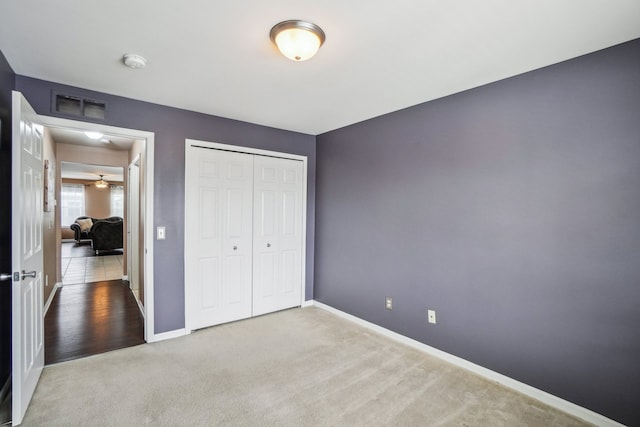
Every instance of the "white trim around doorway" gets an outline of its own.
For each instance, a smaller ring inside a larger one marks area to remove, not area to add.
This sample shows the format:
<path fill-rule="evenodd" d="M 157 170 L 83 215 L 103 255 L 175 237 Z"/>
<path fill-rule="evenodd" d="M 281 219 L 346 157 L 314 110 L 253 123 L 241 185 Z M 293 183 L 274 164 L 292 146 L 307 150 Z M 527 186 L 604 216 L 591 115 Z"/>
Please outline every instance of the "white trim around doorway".
<path fill-rule="evenodd" d="M 145 342 L 152 342 L 156 341 L 154 329 L 154 279 L 153 275 L 154 267 L 154 142 L 155 134 L 152 132 L 111 126 L 95 123 L 65 119 L 42 115 L 38 117 L 44 126 L 54 128 L 65 128 L 75 130 L 85 130 L 101 132 L 106 134 L 123 136 L 128 138 L 145 140 L 145 173 L 144 177 L 145 191 L 145 199 L 144 258 L 144 320 Z"/>

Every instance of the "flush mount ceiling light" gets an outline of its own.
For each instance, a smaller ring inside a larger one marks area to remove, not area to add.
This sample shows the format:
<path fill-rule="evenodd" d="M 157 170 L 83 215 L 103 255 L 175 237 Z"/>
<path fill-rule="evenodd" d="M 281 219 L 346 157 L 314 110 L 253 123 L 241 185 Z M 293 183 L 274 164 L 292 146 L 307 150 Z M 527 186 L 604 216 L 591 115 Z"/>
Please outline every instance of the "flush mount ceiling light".
<path fill-rule="evenodd" d="M 103 137 L 104 136 L 102 133 L 98 132 L 89 131 L 85 131 L 84 134 L 89 138 L 93 140 L 97 140 Z"/>
<path fill-rule="evenodd" d="M 123 63 L 130 68 L 135 69 L 140 69 L 145 67 L 148 61 L 143 57 L 139 55 L 135 54 L 125 54 L 122 59 Z"/>
<path fill-rule="evenodd" d="M 284 56 L 295 61 L 303 61 L 309 59 L 315 55 L 324 42 L 326 38 L 324 31 L 317 25 L 309 22 L 298 20 L 287 20 L 277 24 L 270 30 L 270 38 Z"/>
<path fill-rule="evenodd" d="M 104 189 L 108 187 L 108 182 L 103 179 L 103 175 L 98 175 L 100 176 L 100 180 L 95 181 L 94 185 L 95 183 L 96 188 L 100 189 Z"/>

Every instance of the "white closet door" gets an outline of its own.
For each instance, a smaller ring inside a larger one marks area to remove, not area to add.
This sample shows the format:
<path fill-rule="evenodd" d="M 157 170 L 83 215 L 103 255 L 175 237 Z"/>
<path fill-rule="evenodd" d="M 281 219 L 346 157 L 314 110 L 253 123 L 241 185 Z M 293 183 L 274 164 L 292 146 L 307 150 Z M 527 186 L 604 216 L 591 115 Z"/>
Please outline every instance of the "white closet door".
<path fill-rule="evenodd" d="M 187 182 L 186 197 L 185 258 L 186 296 L 186 328 L 190 330 L 250 317 L 252 309 L 252 214 L 253 156 L 237 153 L 189 146 L 186 175 Z"/>
<path fill-rule="evenodd" d="M 302 236 L 303 190 L 303 165 L 301 161 L 260 156 L 255 156 L 254 163 L 254 233 L 253 264 L 253 316 L 301 305 L 302 284 Z"/>

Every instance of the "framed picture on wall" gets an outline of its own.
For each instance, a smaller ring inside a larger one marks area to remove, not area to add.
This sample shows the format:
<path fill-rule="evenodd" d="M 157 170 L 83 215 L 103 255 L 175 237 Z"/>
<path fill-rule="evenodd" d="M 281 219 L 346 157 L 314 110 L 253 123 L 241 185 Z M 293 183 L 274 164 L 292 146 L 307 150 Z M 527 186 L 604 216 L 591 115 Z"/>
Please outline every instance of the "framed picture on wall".
<path fill-rule="evenodd" d="M 44 212 L 51 212 L 55 205 L 55 165 L 48 160 L 46 158 L 44 161 Z"/>

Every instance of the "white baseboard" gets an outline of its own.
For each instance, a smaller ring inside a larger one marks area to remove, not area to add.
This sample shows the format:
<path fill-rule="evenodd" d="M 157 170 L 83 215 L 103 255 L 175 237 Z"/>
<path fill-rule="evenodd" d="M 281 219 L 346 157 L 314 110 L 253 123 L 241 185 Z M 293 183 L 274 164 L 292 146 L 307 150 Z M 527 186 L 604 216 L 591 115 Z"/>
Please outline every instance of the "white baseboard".
<path fill-rule="evenodd" d="M 301 305 L 302 308 L 309 307 L 314 305 L 314 300 L 305 300 Z"/>
<path fill-rule="evenodd" d="M 144 307 L 142 303 L 139 299 L 134 292 L 134 297 L 135 299 L 139 309 L 143 318 L 144 320 L 145 318 L 145 312 Z"/>
<path fill-rule="evenodd" d="M 154 334 L 148 342 L 156 342 L 170 339 L 179 337 L 183 336 L 188 334 L 187 333 L 186 329 L 182 328 L 183 329 L 179 329 L 162 333 L 156 334 Z"/>
<path fill-rule="evenodd" d="M 57 282 L 50 293 L 48 298 L 44 306 L 43 311 L 43 317 L 45 316 L 48 310 L 57 291 L 57 289 L 63 286 L 61 282 Z"/>
<path fill-rule="evenodd" d="M 123 275 L 122 278 L 123 281 L 128 281 L 128 275 Z"/>
<path fill-rule="evenodd" d="M 431 355 L 488 379 L 503 385 L 516 391 L 585 421 L 603 427 L 625 427 L 623 425 L 602 415 L 546 392 L 466 360 L 440 350 L 352 315 L 317 301 L 306 301 L 303 307 L 314 306 L 320 308 L 394 340 Z"/>
<path fill-rule="evenodd" d="M 130 283 L 129 285 L 129 289 L 132 295 L 133 295 L 143 319 L 146 317 L 144 307 L 138 295 L 139 292 L 137 293 L 132 289 Z"/>

